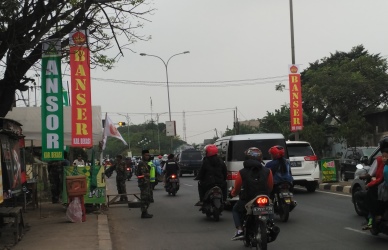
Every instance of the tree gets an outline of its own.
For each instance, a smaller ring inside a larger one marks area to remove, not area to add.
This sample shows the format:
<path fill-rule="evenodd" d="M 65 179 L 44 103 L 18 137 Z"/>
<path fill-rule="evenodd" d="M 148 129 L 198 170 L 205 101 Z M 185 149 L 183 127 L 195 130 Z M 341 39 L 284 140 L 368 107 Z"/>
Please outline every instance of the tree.
<path fill-rule="evenodd" d="M 8 112 L 13 104 L 16 90 L 24 91 L 28 89 L 27 83 L 34 81 L 29 74 L 33 75 L 30 70 L 40 71 L 38 62 L 41 58 L 42 50 L 41 42 L 48 39 L 62 39 L 63 57 L 67 57 L 69 40 L 67 36 L 71 31 L 79 29 L 89 29 L 89 48 L 92 54 L 91 63 L 94 67 L 101 67 L 106 70 L 111 68 L 118 59 L 125 49 L 130 49 L 130 45 L 139 40 L 146 40 L 150 38 L 139 35 L 134 31 L 144 25 L 135 19 L 147 20 L 143 17 L 150 13 L 154 10 L 148 7 L 142 8 L 146 4 L 145 0 L 26 0 L 22 1 L 16 0 L 0 0 L 0 7 L 0 117 L 4 117 Z M 103 53 L 114 46 L 114 42 L 120 53 L 111 59 Z M 124 40 L 118 39 L 118 33 Z"/>
<path fill-rule="evenodd" d="M 260 132 L 269 133 L 279 133 L 283 134 L 285 138 L 289 138 L 290 137 L 292 133 L 290 131 L 290 109 L 288 105 L 282 105 L 280 109 L 276 109 L 273 113 L 267 111 L 267 115 L 260 120 Z"/>
<path fill-rule="evenodd" d="M 338 124 L 346 123 L 350 118 L 350 110 L 354 111 L 352 115 L 358 115 L 359 118 L 366 114 L 377 110 L 388 103 L 388 89 L 387 60 L 383 58 L 378 54 L 371 54 L 361 45 L 355 47 L 349 52 L 337 52 L 331 55 L 313 63 L 304 71 L 301 73 L 302 85 L 303 111 L 311 121 L 321 124 L 334 121 Z"/>

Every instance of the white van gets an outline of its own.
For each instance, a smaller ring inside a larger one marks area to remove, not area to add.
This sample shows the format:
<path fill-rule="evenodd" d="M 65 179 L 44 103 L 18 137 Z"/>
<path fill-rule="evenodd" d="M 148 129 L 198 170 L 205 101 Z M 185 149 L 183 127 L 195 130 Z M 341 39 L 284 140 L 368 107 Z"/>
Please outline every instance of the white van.
<path fill-rule="evenodd" d="M 224 160 L 227 167 L 227 184 L 228 188 L 234 186 L 234 182 L 237 176 L 239 170 L 243 169 L 243 162 L 245 158 L 244 152 L 251 147 L 257 147 L 262 151 L 263 155 L 263 161 L 266 163 L 271 160 L 271 156 L 268 152 L 271 147 L 277 145 L 283 146 L 285 148 L 286 146 L 285 139 L 283 135 L 279 133 L 262 133 L 260 134 L 254 134 L 236 135 L 224 137 L 216 140 L 215 144 L 218 148 L 219 154 Z M 238 197 L 234 197 L 233 200 L 238 200 Z M 287 154 L 285 157 L 288 158 Z"/>

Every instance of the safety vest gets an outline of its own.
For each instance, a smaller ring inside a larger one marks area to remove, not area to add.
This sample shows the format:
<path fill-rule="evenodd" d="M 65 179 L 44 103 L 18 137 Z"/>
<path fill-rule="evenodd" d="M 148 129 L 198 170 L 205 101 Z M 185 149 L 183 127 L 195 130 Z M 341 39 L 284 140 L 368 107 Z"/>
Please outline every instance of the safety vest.
<path fill-rule="evenodd" d="M 155 174 L 156 176 L 155 169 L 155 165 L 150 161 L 149 163 L 148 161 L 148 165 L 150 168 L 150 182 L 155 182 Z"/>

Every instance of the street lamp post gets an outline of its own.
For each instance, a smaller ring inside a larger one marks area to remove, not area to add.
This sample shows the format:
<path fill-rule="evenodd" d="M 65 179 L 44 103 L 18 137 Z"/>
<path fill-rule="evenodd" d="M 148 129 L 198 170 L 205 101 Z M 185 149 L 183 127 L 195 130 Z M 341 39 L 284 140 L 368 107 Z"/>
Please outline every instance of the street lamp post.
<path fill-rule="evenodd" d="M 185 51 L 185 52 L 178 53 L 171 56 L 166 62 L 160 57 L 155 55 L 151 55 L 144 53 L 140 53 L 141 56 L 148 56 L 155 57 L 161 60 L 163 63 L 165 67 L 166 75 L 167 91 L 168 97 L 168 101 L 169 117 L 169 121 L 173 120 L 171 118 L 170 97 L 169 90 L 168 72 L 168 64 L 169 62 L 173 57 L 178 55 L 190 53 L 189 51 Z"/>

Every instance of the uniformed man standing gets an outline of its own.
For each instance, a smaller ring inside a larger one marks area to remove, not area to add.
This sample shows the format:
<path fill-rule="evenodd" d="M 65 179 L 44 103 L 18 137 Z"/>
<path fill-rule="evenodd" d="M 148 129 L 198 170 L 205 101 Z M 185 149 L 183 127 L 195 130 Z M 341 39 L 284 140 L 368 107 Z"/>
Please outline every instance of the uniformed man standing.
<path fill-rule="evenodd" d="M 149 214 L 147 210 L 149 206 L 151 201 L 150 188 L 150 167 L 148 164 L 150 156 L 149 151 L 150 150 L 143 150 L 142 153 L 142 159 L 139 163 L 137 168 L 138 186 L 140 188 L 141 194 L 141 218 L 151 218 L 154 216 L 151 214 Z"/>
<path fill-rule="evenodd" d="M 116 182 L 118 194 L 122 194 L 120 198 L 120 201 L 126 201 L 128 200 L 126 194 L 126 165 L 123 159 L 122 155 L 117 155 L 114 167 L 116 171 L 117 175 L 116 176 Z"/>

